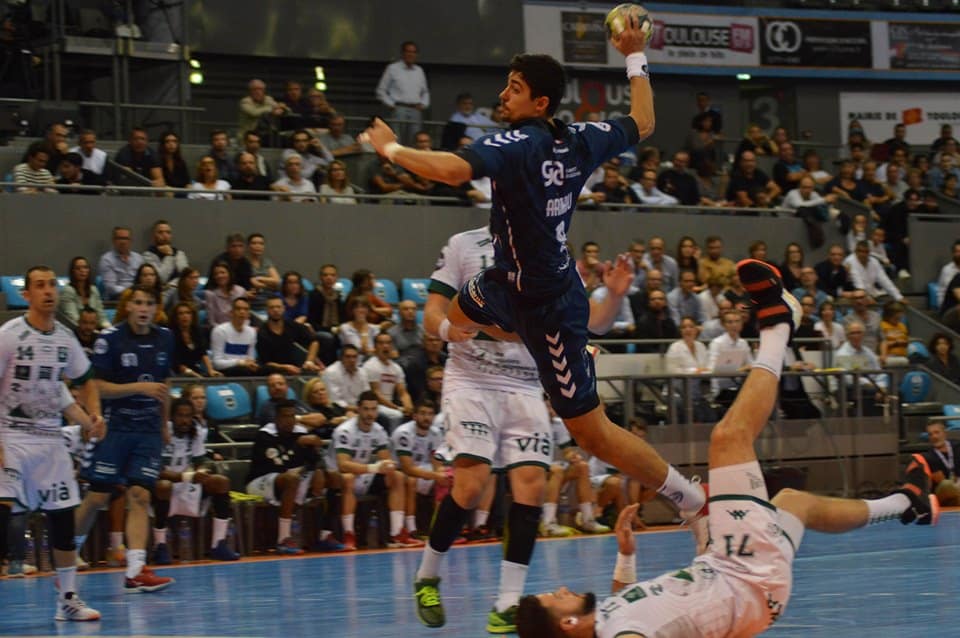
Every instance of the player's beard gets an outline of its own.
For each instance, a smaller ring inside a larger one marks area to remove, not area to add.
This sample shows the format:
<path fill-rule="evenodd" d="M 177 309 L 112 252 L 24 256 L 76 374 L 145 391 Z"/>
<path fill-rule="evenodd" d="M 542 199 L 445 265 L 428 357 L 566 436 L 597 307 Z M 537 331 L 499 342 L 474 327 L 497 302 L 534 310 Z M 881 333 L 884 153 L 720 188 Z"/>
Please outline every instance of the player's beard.
<path fill-rule="evenodd" d="M 584 594 L 584 600 L 582 614 L 586 615 L 594 612 L 596 607 L 596 595 L 592 592 L 588 592 Z"/>

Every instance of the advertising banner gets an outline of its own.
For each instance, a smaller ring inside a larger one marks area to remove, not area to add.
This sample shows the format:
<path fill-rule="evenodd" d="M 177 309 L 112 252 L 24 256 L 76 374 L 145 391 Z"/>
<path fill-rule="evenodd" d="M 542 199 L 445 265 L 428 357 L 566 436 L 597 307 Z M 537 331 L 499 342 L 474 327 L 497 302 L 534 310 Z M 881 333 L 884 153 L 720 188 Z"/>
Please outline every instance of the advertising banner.
<path fill-rule="evenodd" d="M 760 17 L 759 22 L 761 36 L 760 49 L 761 63 L 765 66 L 840 68 L 872 68 L 871 26 L 868 20 L 830 20 L 771 17 Z"/>
<path fill-rule="evenodd" d="M 588 64 L 602 66 L 606 65 L 608 61 L 608 45 L 606 37 L 604 22 L 605 16 L 599 13 L 577 12 L 563 11 L 561 15 L 563 50 L 563 62 L 570 64 Z"/>
<path fill-rule="evenodd" d="M 889 42 L 889 63 L 891 69 L 921 69 L 960 70 L 960 23 L 922 23 L 890 22 L 888 26 Z"/>
<path fill-rule="evenodd" d="M 654 33 L 647 49 L 648 60 L 652 63 L 679 64 L 705 64 L 713 66 L 754 66 L 758 65 L 757 22 L 755 17 L 739 16 L 659 13 L 654 14 Z"/>
<path fill-rule="evenodd" d="M 868 139 L 875 143 L 882 142 L 893 137 L 893 127 L 900 122 L 906 124 L 908 144 L 927 147 L 939 136 L 941 124 L 952 124 L 955 130 L 960 130 L 960 105 L 955 96 L 948 93 L 872 92 L 841 92 L 839 101 L 841 130 L 845 136 L 850 121 L 855 119 L 860 122 Z"/>

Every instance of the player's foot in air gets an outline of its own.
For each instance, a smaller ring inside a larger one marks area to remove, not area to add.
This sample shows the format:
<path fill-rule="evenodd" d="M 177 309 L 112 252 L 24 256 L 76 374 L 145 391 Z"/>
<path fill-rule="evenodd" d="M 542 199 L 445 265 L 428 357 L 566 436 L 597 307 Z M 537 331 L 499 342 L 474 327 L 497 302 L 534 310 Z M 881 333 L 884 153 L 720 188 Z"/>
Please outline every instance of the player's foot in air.
<path fill-rule="evenodd" d="M 518 608 L 515 604 L 502 612 L 498 612 L 496 608 L 492 609 L 488 615 L 488 621 L 486 629 L 490 633 L 499 634 L 516 633 L 516 616 Z"/>
<path fill-rule="evenodd" d="M 209 550 L 208 557 L 215 560 L 224 561 L 234 561 L 239 560 L 240 554 L 231 549 L 228 544 L 226 539 L 221 539 L 215 546 Z"/>
<path fill-rule="evenodd" d="M 737 264 L 737 272 L 741 282 L 750 295 L 752 302 L 756 307 L 757 327 L 761 329 L 782 323 L 790 325 L 792 334 L 799 325 L 802 314 L 801 306 L 794 296 L 785 290 L 779 270 L 766 262 L 752 259 L 744 259 Z"/>
<path fill-rule="evenodd" d="M 174 578 L 160 576 L 156 575 L 150 568 L 144 566 L 136 577 L 132 578 L 126 578 L 124 588 L 125 593 L 155 592 L 164 589 L 175 582 Z"/>
<path fill-rule="evenodd" d="M 930 492 L 931 483 L 929 466 L 921 454 L 914 454 L 907 468 L 906 481 L 896 493 L 903 493 L 910 499 L 911 505 L 901 516 L 902 524 L 933 525 L 937 524 L 940 514 L 940 508 L 939 501 L 936 495 Z"/>
<path fill-rule="evenodd" d="M 100 620 L 101 616 L 98 611 L 86 605 L 75 592 L 67 592 L 66 594 L 57 594 L 57 610 L 54 619 L 58 621 L 93 621 Z"/>
<path fill-rule="evenodd" d="M 698 556 L 705 552 L 709 542 L 709 489 L 708 484 L 702 483 L 699 476 L 694 476 L 691 482 L 699 485 L 703 491 L 704 495 L 704 504 L 702 508 L 695 512 L 685 511 L 681 511 L 680 514 L 683 519 L 683 524 L 689 527 L 694 537 L 696 548 L 696 555 Z"/>
<path fill-rule="evenodd" d="M 425 578 L 414 582 L 414 595 L 416 606 L 416 613 L 419 620 L 425 625 L 432 628 L 442 627 L 445 623 L 445 615 L 438 588 L 441 578 Z"/>
<path fill-rule="evenodd" d="M 554 522 L 546 525 L 542 524 L 541 523 L 539 531 L 541 536 L 546 537 L 567 537 L 575 535 L 575 530 L 570 527 Z"/>
<path fill-rule="evenodd" d="M 157 565 L 169 565 L 173 563 L 167 543 L 160 543 L 155 546 L 153 554 L 152 564 Z"/>

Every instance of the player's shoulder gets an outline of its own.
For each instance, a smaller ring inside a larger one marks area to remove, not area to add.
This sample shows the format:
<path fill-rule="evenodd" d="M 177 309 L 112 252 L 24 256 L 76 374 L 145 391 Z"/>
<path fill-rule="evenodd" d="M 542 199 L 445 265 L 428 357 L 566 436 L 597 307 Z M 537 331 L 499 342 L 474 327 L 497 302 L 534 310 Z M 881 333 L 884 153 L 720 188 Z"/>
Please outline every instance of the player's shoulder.
<path fill-rule="evenodd" d="M 448 246 L 452 247 L 468 247 L 485 245 L 492 241 L 488 225 L 482 227 L 468 230 L 457 233 L 451 236 L 448 240 Z"/>
<path fill-rule="evenodd" d="M 54 334 L 58 339 L 62 339 L 70 341 L 75 339 L 75 335 L 72 330 L 58 320 L 54 320 Z"/>
<path fill-rule="evenodd" d="M 31 329 L 29 325 L 26 321 L 25 316 L 21 315 L 4 322 L 0 328 L 0 336 L 22 334 L 22 331 Z"/>
<path fill-rule="evenodd" d="M 414 421 L 408 421 L 396 427 L 391 436 L 395 441 L 401 436 L 405 434 L 409 434 L 415 426 Z"/>
<path fill-rule="evenodd" d="M 356 417 L 352 417 L 345 421 L 335 428 L 333 434 L 335 437 L 338 434 L 349 433 L 355 430 L 357 421 Z"/>

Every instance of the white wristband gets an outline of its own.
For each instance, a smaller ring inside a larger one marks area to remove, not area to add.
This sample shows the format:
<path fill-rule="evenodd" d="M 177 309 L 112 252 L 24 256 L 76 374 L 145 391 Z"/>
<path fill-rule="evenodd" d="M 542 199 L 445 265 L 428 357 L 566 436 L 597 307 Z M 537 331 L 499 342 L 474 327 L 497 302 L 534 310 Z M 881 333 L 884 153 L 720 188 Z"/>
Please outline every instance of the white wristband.
<path fill-rule="evenodd" d="M 438 336 L 445 342 L 449 342 L 449 332 L 451 324 L 450 320 L 448 318 L 444 318 L 441 322 L 438 328 Z"/>
<path fill-rule="evenodd" d="M 626 67 L 628 79 L 635 77 L 639 77 L 649 79 L 649 74 L 646 54 L 642 52 L 636 52 L 626 56 Z"/>
<path fill-rule="evenodd" d="M 402 145 L 395 141 L 392 141 L 385 144 L 383 148 L 384 155 L 392 162 L 394 162 L 394 158 L 397 151 L 402 148 Z"/>
<path fill-rule="evenodd" d="M 192 483 L 195 475 L 195 471 L 185 471 L 181 473 L 181 478 L 182 482 L 187 483 Z"/>
<path fill-rule="evenodd" d="M 381 466 L 381 461 L 377 461 L 379 462 L 368 464 L 367 468 L 369 474 L 378 474 Z"/>
<path fill-rule="evenodd" d="M 616 563 L 613 576 L 614 580 L 624 584 L 631 584 L 637 581 L 636 559 L 636 555 L 632 554 L 628 556 L 618 552 Z"/>

